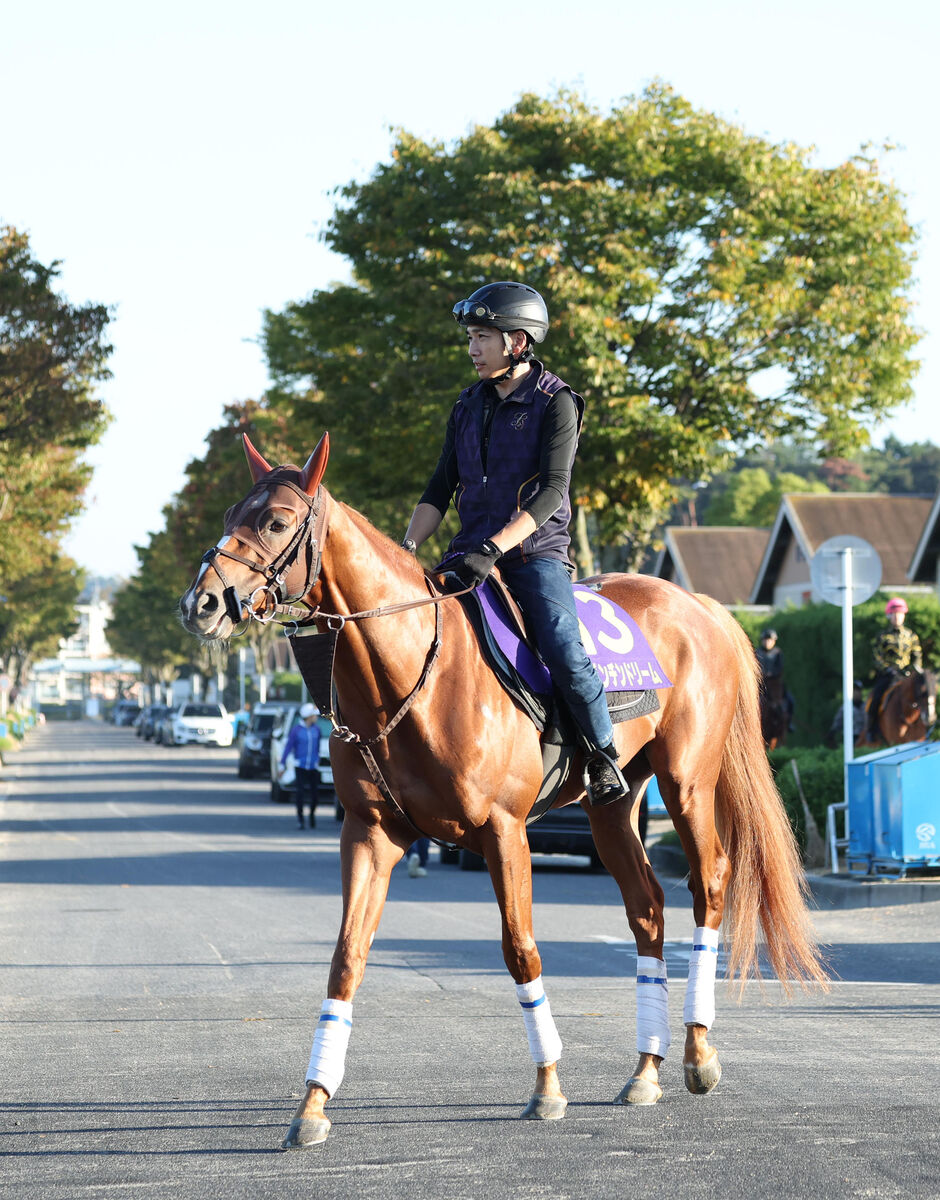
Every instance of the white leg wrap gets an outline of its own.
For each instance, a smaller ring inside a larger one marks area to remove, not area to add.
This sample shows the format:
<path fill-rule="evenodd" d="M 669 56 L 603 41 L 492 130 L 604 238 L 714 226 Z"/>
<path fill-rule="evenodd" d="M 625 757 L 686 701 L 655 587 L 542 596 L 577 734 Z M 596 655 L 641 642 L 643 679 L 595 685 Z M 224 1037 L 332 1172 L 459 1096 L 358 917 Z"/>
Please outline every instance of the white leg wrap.
<path fill-rule="evenodd" d="M 636 988 L 637 1004 L 637 1049 L 639 1053 L 649 1053 L 665 1058 L 671 1041 L 668 1016 L 668 985 L 666 963 L 662 960 L 646 956 L 638 956 Z"/>
<path fill-rule="evenodd" d="M 561 1058 L 562 1043 L 554 1022 L 541 978 L 539 977 L 531 982 L 516 985 L 516 994 L 521 1006 L 531 1056 L 535 1064 L 540 1067 L 555 1063 Z"/>
<path fill-rule="evenodd" d="M 352 1003 L 330 998 L 324 1000 L 314 1038 L 306 1079 L 307 1084 L 313 1083 L 321 1087 L 332 1097 L 335 1093 L 344 1077 L 346 1053 L 352 1026 Z"/>
<path fill-rule="evenodd" d="M 719 932 L 703 927 L 697 927 L 694 932 L 692 953 L 690 958 L 688 978 L 683 1016 L 684 1023 L 700 1025 L 708 1029 L 712 1027 L 715 1017 L 715 985 L 718 957 Z"/>

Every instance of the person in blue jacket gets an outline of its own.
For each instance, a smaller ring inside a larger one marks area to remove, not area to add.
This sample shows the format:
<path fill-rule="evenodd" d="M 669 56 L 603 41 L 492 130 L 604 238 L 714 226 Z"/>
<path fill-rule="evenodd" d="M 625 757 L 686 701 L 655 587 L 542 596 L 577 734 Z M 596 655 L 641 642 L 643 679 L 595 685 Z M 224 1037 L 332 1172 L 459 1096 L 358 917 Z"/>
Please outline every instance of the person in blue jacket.
<path fill-rule="evenodd" d="M 501 576 L 522 607 L 538 649 L 578 725 L 588 754 L 588 797 L 591 804 L 608 804 L 630 794 L 619 766 L 603 685 L 582 644 L 571 579 L 573 569 L 569 559 L 570 477 L 585 408 L 583 398 L 533 356 L 533 345 L 544 340 L 549 323 L 545 301 L 535 289 L 516 281 L 486 284 L 453 308 L 453 316 L 466 333 L 469 356 L 478 380 L 460 393 L 450 416 L 438 465 L 413 514 L 403 544 L 412 552 L 438 528 L 453 498 L 462 527 L 452 541 L 447 566 L 467 588 L 482 583 L 498 561 Z"/>
<path fill-rule="evenodd" d="M 295 762 L 295 801 L 299 830 L 304 828 L 304 805 L 309 804 L 309 827 L 315 828 L 315 809 L 317 804 L 320 778 L 318 770 L 321 733 L 317 723 L 319 713 L 315 705 L 309 702 L 302 705 L 299 711 L 300 721 L 292 727 L 281 754 L 279 777 L 283 777 L 287 756 L 293 753 Z"/>

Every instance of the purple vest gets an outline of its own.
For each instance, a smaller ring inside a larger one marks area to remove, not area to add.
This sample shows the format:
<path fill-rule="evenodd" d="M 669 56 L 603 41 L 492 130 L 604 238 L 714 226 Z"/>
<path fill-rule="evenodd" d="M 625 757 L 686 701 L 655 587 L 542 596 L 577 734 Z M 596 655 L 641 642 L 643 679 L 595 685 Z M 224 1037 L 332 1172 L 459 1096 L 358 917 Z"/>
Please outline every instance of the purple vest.
<path fill-rule="evenodd" d="M 462 528 L 450 545 L 451 552 L 462 552 L 475 548 L 483 539 L 491 536 L 511 520 L 538 491 L 543 420 L 551 396 L 569 385 L 534 360 L 532 369 L 517 389 L 497 407 L 491 422 L 485 477 L 482 464 L 482 439 L 485 382 L 478 382 L 461 392 L 455 411 L 455 445 L 459 476 L 455 500 Z M 562 504 L 550 518 L 528 538 L 504 556 L 507 562 L 522 558 L 553 557 L 568 560 L 570 500 L 567 490 Z M 572 391 L 578 413 L 579 431 L 584 409 L 583 397 Z"/>

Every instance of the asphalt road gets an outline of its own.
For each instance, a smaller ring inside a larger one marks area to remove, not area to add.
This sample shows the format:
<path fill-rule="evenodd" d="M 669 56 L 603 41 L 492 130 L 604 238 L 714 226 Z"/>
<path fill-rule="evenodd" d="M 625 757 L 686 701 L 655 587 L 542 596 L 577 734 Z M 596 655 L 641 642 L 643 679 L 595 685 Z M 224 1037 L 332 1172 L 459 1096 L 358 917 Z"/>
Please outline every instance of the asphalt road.
<path fill-rule="evenodd" d="M 264 783 L 236 779 L 234 751 L 154 748 L 128 730 L 87 723 L 45 726 L 0 772 L 0 1016 L 3 1048 L 0 1198 L 80 1200 L 93 1197 L 226 1198 L 309 1197 L 586 1197 L 859 1198 L 940 1197 L 940 903 L 819 912 L 814 917 L 837 976 L 829 993 L 782 1003 L 778 985 L 749 986 L 740 1006 L 722 984 L 714 1040 L 721 1052 L 725 1076 L 712 1096 L 691 1097 L 681 1079 L 682 982 L 693 921 L 682 881 L 666 882 L 674 1047 L 664 1071 L 665 1098 L 655 1108 L 627 1109 L 612 1103 L 634 1064 L 634 954 L 613 882 L 578 859 L 536 861 L 536 925 L 548 992 L 565 1047 L 561 1079 L 571 1102 L 565 1120 L 544 1125 L 517 1120 L 534 1078 L 512 985 L 500 958 L 498 914 L 487 877 L 432 863 L 427 878 L 412 880 L 400 867 L 357 1001 L 345 1082 L 331 1107 L 333 1134 L 318 1150 L 287 1154 L 277 1150 L 299 1095 L 339 918 L 338 826 L 325 808 L 316 831 L 297 832 L 292 806 L 272 806 Z"/>

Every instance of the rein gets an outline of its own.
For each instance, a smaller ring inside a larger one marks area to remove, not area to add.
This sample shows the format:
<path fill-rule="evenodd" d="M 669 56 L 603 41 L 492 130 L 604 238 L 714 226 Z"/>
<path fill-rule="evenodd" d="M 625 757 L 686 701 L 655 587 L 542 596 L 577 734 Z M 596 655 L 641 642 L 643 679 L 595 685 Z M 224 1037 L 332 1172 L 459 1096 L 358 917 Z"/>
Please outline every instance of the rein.
<path fill-rule="evenodd" d="M 329 632 L 313 635 L 310 624 L 303 627 L 296 625 L 293 633 L 287 633 L 294 655 L 308 688 L 321 709 L 331 722 L 335 736 L 358 750 L 373 782 L 383 800 L 420 836 L 427 836 L 413 820 L 392 792 L 373 753 L 373 748 L 383 743 L 408 712 L 427 682 L 442 648 L 442 602 L 473 589 L 467 588 L 460 592 L 441 594 L 432 593 L 429 597 L 350 614 L 329 614 L 315 609 L 316 618 L 326 620 Z M 434 637 L 418 681 L 390 720 L 371 737 L 364 738 L 344 723 L 334 708 L 333 670 L 337 637 L 346 623 L 417 608 L 430 604 L 436 605 Z M 435 838 L 430 838 L 438 846 L 450 845 Z M 425 582 L 430 592 L 433 584 L 426 574 Z"/>
<path fill-rule="evenodd" d="M 423 577 L 430 596 L 351 613 L 330 613 L 309 604 L 305 598 L 319 579 L 328 512 L 321 484 L 312 497 L 288 479 L 266 479 L 259 481 L 234 513 L 257 491 L 273 486 L 288 487 L 304 501 L 307 511 L 288 544 L 271 563 L 258 562 L 216 545 L 203 555 L 202 562 L 213 568 L 223 586 L 223 602 L 233 625 L 245 624 L 242 630 L 229 636 L 242 636 L 254 621 L 267 625 L 277 616 L 297 613 L 293 605 L 300 600 L 307 606 L 300 620 L 276 621 L 285 630 L 304 680 L 320 709 L 330 720 L 337 739 L 357 748 L 381 797 L 418 835 L 425 836 L 392 793 L 372 750 L 384 742 L 409 711 L 428 680 L 442 648 L 442 603 L 473 590 L 472 586 L 449 592 L 436 592 L 427 572 Z M 419 679 L 388 723 L 370 738 L 363 738 L 339 720 L 333 704 L 333 667 L 337 637 L 346 624 L 411 610 L 428 605 L 436 605 L 434 638 Z M 243 564 L 266 580 L 244 600 L 226 577 L 218 559 L 224 558 Z M 303 586 L 290 595 L 286 579 L 305 548 L 309 554 Z M 266 547 L 240 534 L 239 538 L 262 556 Z M 266 605 L 262 613 L 256 612 L 254 606 L 260 593 Z M 327 626 L 325 635 L 314 628 L 321 621 Z"/>

